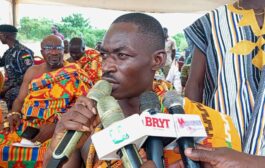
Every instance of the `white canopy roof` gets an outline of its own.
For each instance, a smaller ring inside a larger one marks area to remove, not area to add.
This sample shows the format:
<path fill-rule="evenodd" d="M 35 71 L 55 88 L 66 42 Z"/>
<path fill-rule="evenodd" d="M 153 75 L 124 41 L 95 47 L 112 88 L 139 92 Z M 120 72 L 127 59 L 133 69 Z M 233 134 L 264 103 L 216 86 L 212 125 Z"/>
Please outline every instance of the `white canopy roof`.
<path fill-rule="evenodd" d="M 233 2 L 235 0 L 16 0 L 16 3 L 42 4 L 59 5 L 72 5 L 86 7 L 90 7 L 106 9 L 120 10 L 129 11 L 148 12 L 163 13 L 180 13 L 193 12 L 210 10 L 227 3 Z"/>

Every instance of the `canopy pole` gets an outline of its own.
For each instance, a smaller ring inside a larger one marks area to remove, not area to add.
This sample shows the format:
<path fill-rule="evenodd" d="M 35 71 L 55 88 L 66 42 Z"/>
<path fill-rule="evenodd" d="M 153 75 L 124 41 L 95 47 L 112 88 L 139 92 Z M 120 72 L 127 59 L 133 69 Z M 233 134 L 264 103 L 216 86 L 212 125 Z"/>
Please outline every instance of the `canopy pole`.
<path fill-rule="evenodd" d="M 17 8 L 16 5 L 17 7 L 17 0 L 12 0 L 12 22 L 14 26 L 17 26 L 17 10 L 16 12 Z"/>

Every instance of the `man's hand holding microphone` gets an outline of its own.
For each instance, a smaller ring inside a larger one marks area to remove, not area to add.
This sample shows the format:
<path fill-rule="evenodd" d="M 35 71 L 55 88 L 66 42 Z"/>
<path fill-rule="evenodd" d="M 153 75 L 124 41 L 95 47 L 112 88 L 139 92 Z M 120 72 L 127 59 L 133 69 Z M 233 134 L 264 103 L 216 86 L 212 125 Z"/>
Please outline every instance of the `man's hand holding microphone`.
<path fill-rule="evenodd" d="M 79 97 L 74 105 L 70 108 L 68 112 L 63 114 L 56 127 L 55 132 L 52 138 L 51 144 L 48 149 L 45 156 L 44 163 L 44 167 L 60 167 L 59 159 L 62 162 L 62 158 L 55 160 L 54 155 L 58 149 L 60 154 L 67 155 L 71 154 L 74 150 L 79 148 L 83 146 L 88 137 L 92 134 L 96 126 L 98 126 L 100 122 L 100 119 L 97 113 L 96 103 L 98 99 L 104 96 L 110 95 L 111 91 L 111 85 L 106 81 L 102 80 L 96 83 L 93 88 L 92 87 L 87 96 L 88 97 L 82 96 Z M 69 144 L 69 140 L 73 140 L 76 144 Z M 54 161 L 54 163 L 50 162 Z"/>
<path fill-rule="evenodd" d="M 92 135 L 96 127 L 101 123 L 107 125 L 113 122 L 109 120 L 109 116 L 108 112 L 104 113 L 105 110 L 102 110 L 107 108 L 107 104 L 117 104 L 113 101 L 105 101 L 108 100 L 112 100 L 110 95 L 111 91 L 111 86 L 107 81 L 101 80 L 92 88 L 86 97 L 82 96 L 78 98 L 76 102 L 73 106 L 67 113 L 63 114 L 60 120 L 57 124 L 54 135 L 52 139 L 51 144 L 49 148 L 46 153 L 43 166 L 48 168 L 55 167 L 60 167 L 69 159 L 71 154 L 77 149 L 81 148 L 84 144 L 90 135 Z M 148 161 L 140 166 L 143 168 L 155 167 L 152 161 Z M 114 111 L 110 112 L 110 113 L 114 115 L 120 115 L 122 111 Z M 97 104 L 99 102 L 101 111 L 103 111 L 98 115 Z M 99 101 L 103 97 L 107 100 Z M 139 158 L 139 161 L 141 164 L 143 159 Z M 115 105 L 114 109 L 120 108 L 116 105 Z M 127 154 L 131 154 L 130 150 Z M 111 111 L 111 105 L 109 110 Z M 145 157 L 144 155 L 140 157 Z"/>

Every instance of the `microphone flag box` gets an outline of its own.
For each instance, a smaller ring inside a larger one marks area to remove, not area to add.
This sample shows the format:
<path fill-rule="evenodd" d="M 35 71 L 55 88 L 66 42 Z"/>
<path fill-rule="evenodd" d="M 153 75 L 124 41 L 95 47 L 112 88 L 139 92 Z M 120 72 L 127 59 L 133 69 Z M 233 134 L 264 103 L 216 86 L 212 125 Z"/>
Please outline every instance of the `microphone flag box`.
<path fill-rule="evenodd" d="M 177 136 L 178 138 L 185 137 L 192 137 L 202 139 L 206 137 L 207 137 L 207 135 L 203 124 L 201 120 L 199 115 L 185 114 L 175 114 L 174 113 L 173 118 L 175 124 Z"/>
<path fill-rule="evenodd" d="M 131 116 L 119 121 L 112 124 L 108 127 L 94 134 L 93 134 L 91 138 L 97 152 L 97 154 L 100 160 L 119 160 L 120 158 L 118 154 L 117 156 L 117 151 L 123 147 L 129 144 L 135 144 L 135 145 L 138 150 L 142 146 L 146 139 L 147 138 L 145 128 L 142 123 L 141 118 L 138 114 L 135 114 Z"/>
<path fill-rule="evenodd" d="M 173 114 L 173 118 L 175 127 L 176 135 L 177 133 L 177 139 L 181 138 L 182 137 L 192 137 L 196 143 L 198 143 L 205 139 L 207 136 L 204 125 L 203 124 L 201 120 L 199 115 L 187 114 Z M 173 142 L 166 146 L 166 149 L 172 149 L 177 146 L 177 144 L 175 140 L 174 142 Z"/>
<path fill-rule="evenodd" d="M 173 116 L 171 114 L 161 113 L 151 114 L 148 112 L 142 112 L 140 116 L 145 127 L 146 133 L 146 135 L 150 136 L 161 137 L 176 138 L 177 136 L 175 129 Z"/>

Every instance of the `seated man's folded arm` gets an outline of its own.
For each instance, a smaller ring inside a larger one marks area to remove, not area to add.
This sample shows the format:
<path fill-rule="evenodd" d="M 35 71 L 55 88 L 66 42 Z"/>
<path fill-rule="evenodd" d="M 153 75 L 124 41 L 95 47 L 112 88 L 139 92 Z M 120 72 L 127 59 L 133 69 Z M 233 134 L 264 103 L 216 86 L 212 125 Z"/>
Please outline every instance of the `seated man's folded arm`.
<path fill-rule="evenodd" d="M 28 90 L 29 84 L 34 76 L 35 67 L 30 67 L 26 72 L 23 79 L 22 85 L 21 85 L 19 93 L 17 97 L 13 103 L 12 108 L 12 112 L 20 112 L 21 110 L 25 99 L 28 94 Z"/>
<path fill-rule="evenodd" d="M 21 117 L 21 110 L 25 99 L 28 93 L 28 87 L 29 83 L 31 80 L 34 73 L 34 70 L 31 68 L 30 67 L 26 73 L 25 73 L 22 84 L 20 88 L 20 89 L 19 93 L 17 97 L 14 101 L 12 105 L 12 108 L 8 118 L 9 126 L 10 126 L 9 130 L 11 130 L 11 131 L 15 129 L 15 130 L 18 129 L 19 126 L 21 121 L 20 119 Z"/>

